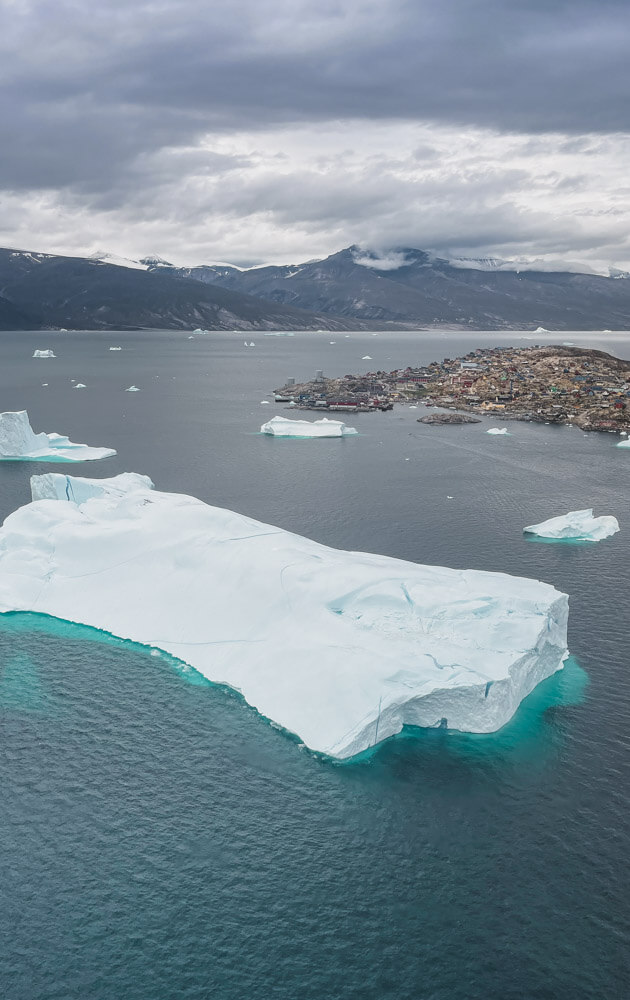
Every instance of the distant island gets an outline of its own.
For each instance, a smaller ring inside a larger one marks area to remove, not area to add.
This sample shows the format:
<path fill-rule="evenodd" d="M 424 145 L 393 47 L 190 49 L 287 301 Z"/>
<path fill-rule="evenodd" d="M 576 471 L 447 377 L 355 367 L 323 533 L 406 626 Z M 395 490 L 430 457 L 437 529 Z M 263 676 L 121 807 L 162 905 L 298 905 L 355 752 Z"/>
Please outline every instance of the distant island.
<path fill-rule="evenodd" d="M 314 380 L 300 384 L 289 383 L 276 391 L 276 401 L 294 401 L 298 407 L 319 410 L 356 412 L 391 409 L 396 402 L 423 402 L 427 405 L 470 413 L 554 424 L 572 424 L 586 431 L 630 432 L 630 363 L 601 351 L 565 345 L 539 347 L 478 349 L 460 357 L 424 366 L 328 378 L 319 372 Z"/>

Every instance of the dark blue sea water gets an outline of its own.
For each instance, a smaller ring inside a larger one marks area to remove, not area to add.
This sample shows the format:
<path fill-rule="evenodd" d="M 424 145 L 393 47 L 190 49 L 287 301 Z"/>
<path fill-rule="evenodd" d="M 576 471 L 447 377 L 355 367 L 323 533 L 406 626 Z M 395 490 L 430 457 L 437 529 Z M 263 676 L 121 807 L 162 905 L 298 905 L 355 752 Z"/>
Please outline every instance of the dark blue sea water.
<path fill-rule="evenodd" d="M 259 402 L 288 376 L 304 379 L 320 367 L 329 374 L 426 362 L 489 343 L 526 344 L 519 335 L 299 334 L 287 339 L 253 335 L 255 349 L 244 349 L 241 335 L 217 334 L 188 341 L 186 334 L 160 333 L 0 335 L 0 410 L 28 408 L 33 427 L 119 450 L 117 458 L 64 468 L 79 475 L 108 476 L 123 471 L 147 472 L 161 489 L 182 491 L 332 544 L 442 565 L 498 570 L 544 579 L 570 594 L 570 660 L 563 672 L 539 687 L 500 734 L 479 737 L 439 731 L 407 731 L 359 761 L 339 765 L 317 759 L 259 717 L 239 697 L 208 684 L 178 663 L 89 630 L 30 615 L 0 616 L 0 996 L 9 1000 L 178 1000 L 182 998 L 320 1000 L 620 1000 L 629 996 L 630 668 L 627 625 L 630 554 L 629 452 L 614 448 L 614 436 L 510 422 L 511 437 L 487 436 L 483 425 L 434 428 L 417 424 L 422 409 L 352 416 L 360 436 L 338 441 L 275 441 L 256 432 L 277 410 Z M 522 526 L 587 505 L 619 517 L 621 533 L 597 545 L 537 545 L 522 538 Z M 0 463 L 0 513 L 4 516 L 29 499 L 28 477 L 54 467 L 38 463 Z M 566 339 L 630 356 L 628 336 L 564 335 Z M 33 349 L 50 347 L 57 359 L 33 360 Z"/>

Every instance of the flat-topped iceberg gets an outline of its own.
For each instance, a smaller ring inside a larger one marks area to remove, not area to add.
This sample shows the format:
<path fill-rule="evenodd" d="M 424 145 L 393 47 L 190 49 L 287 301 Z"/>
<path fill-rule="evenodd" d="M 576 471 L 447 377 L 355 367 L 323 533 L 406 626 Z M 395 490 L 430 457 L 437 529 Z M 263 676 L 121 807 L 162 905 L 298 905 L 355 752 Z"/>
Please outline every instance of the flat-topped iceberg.
<path fill-rule="evenodd" d="M 487 430 L 486 433 L 492 435 L 510 435 L 506 427 L 501 428 L 493 427 Z"/>
<path fill-rule="evenodd" d="M 604 516 L 594 517 L 592 508 L 570 512 L 565 515 L 556 516 L 538 524 L 528 526 L 523 529 L 525 534 L 534 535 L 542 538 L 559 540 L 568 539 L 584 541 L 598 541 L 611 536 L 620 530 L 617 519 L 613 516 Z"/>
<path fill-rule="evenodd" d="M 152 491 L 133 478 L 130 491 L 121 493 L 121 477 L 102 481 L 102 493 L 80 500 L 98 481 L 48 476 L 45 483 L 33 478 L 33 495 L 62 497 L 36 500 L 9 516 L 0 530 L 0 612 L 31 611 L 81 623 L 160 649 L 188 663 L 212 681 L 234 688 L 265 717 L 296 735 L 311 749 L 345 759 L 399 732 L 406 725 L 491 733 L 505 724 L 535 685 L 561 668 L 566 655 L 567 597 L 547 584 L 497 573 L 426 566 L 378 555 L 337 550 L 233 512 L 208 505 L 189 496 Z"/>
<path fill-rule="evenodd" d="M 332 438 L 358 434 L 355 428 L 346 426 L 343 422 L 336 420 L 331 420 L 325 417 L 314 421 L 288 419 L 280 416 L 276 416 L 269 421 L 261 425 L 261 433 L 279 437 L 318 438 Z"/>
<path fill-rule="evenodd" d="M 32 356 L 34 358 L 55 358 L 56 356 L 52 350 L 35 350 Z"/>
<path fill-rule="evenodd" d="M 54 433 L 35 433 L 31 427 L 27 411 L 0 412 L 0 461 L 19 460 L 61 462 L 76 462 L 102 459 L 116 455 L 116 450 L 109 448 L 95 447 L 71 442 L 68 437 Z"/>

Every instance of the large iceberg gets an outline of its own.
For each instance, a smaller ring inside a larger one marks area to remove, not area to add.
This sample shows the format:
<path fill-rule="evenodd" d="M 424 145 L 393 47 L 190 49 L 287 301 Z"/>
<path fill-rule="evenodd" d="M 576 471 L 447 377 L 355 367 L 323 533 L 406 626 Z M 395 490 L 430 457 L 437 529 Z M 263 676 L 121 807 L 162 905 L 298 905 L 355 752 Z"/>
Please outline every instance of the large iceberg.
<path fill-rule="evenodd" d="M 261 425 L 261 433 L 279 437 L 322 438 L 341 437 L 358 434 L 355 428 L 349 427 L 340 421 L 324 418 L 313 421 L 288 419 L 280 416 L 276 416 L 269 421 Z"/>
<path fill-rule="evenodd" d="M 116 450 L 109 448 L 100 448 L 71 442 L 68 437 L 54 433 L 35 433 L 31 428 L 27 411 L 0 412 L 0 461 L 19 460 L 61 462 L 75 462 L 102 459 L 116 455 Z"/>
<path fill-rule="evenodd" d="M 497 573 L 426 566 L 378 555 L 337 550 L 188 496 L 152 491 L 133 476 L 127 493 L 120 477 L 101 481 L 99 494 L 92 493 L 99 481 L 47 476 L 32 479 L 35 500 L 9 516 L 0 530 L 0 612 L 30 611 L 82 623 L 172 654 L 211 680 L 235 689 L 264 716 L 297 736 L 311 749 L 336 758 L 348 758 L 399 732 L 405 724 L 484 733 L 499 730 L 538 683 L 560 669 L 566 656 L 567 597 L 547 584 Z"/>
<path fill-rule="evenodd" d="M 613 516 L 604 516 L 594 517 L 592 508 L 582 510 L 572 511 L 565 515 L 556 516 L 538 524 L 528 526 L 523 529 L 524 533 L 542 538 L 560 540 L 567 539 L 585 541 L 598 541 L 611 536 L 620 530 L 617 519 Z"/>

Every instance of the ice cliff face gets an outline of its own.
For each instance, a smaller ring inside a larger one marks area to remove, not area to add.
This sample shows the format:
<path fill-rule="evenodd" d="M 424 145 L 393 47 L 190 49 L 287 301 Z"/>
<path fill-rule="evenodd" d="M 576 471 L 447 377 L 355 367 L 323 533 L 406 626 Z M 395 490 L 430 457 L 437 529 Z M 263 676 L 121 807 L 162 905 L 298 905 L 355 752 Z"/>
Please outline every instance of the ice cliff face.
<path fill-rule="evenodd" d="M 75 462 L 101 459 L 116 455 L 116 450 L 109 448 L 99 448 L 71 442 L 68 437 L 54 433 L 36 433 L 32 430 L 26 410 L 0 413 L 0 460 L 19 460 L 61 462 Z"/>
<path fill-rule="evenodd" d="M 313 437 L 322 438 L 342 437 L 357 434 L 356 428 L 346 426 L 344 422 L 323 418 L 315 421 L 297 420 L 276 416 L 269 421 L 261 425 L 261 433 L 273 436 L 307 438 Z"/>
<path fill-rule="evenodd" d="M 568 539 L 587 541 L 598 541 L 611 536 L 620 530 L 617 519 L 613 516 L 604 516 L 594 517 L 592 508 L 576 511 L 572 511 L 567 514 L 551 518 L 538 524 L 528 526 L 523 529 L 524 533 L 548 539 L 564 540 Z"/>
<path fill-rule="evenodd" d="M 502 574 L 424 566 L 382 556 L 337 550 L 187 496 L 150 491 L 137 476 L 115 478 L 101 482 L 61 476 L 33 477 L 36 500 L 11 514 L 0 531 L 0 611 L 34 611 L 85 624 L 164 650 L 190 664 L 211 680 L 237 689 L 260 713 L 301 738 L 308 747 L 334 757 L 347 758 L 396 733 L 406 724 L 490 733 L 504 725 L 534 686 L 560 668 L 566 655 L 567 597 L 547 584 Z"/>

